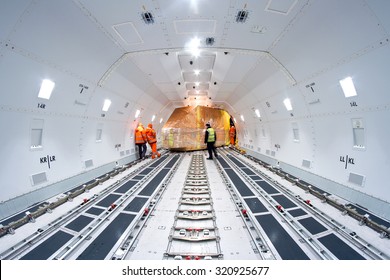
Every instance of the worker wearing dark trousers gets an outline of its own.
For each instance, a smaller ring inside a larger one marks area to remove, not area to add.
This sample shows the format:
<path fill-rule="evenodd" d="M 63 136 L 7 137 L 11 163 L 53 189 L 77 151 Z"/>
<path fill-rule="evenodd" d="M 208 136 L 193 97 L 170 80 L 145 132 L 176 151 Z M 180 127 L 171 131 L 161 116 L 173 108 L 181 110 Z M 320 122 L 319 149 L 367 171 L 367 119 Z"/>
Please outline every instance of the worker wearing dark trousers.
<path fill-rule="evenodd" d="M 216 135 L 215 131 L 208 122 L 206 125 L 206 127 L 205 138 L 204 143 L 207 144 L 207 148 L 209 155 L 208 159 L 212 160 L 213 158 L 213 153 L 216 158 L 218 158 L 218 157 L 215 146 L 216 139 Z"/>

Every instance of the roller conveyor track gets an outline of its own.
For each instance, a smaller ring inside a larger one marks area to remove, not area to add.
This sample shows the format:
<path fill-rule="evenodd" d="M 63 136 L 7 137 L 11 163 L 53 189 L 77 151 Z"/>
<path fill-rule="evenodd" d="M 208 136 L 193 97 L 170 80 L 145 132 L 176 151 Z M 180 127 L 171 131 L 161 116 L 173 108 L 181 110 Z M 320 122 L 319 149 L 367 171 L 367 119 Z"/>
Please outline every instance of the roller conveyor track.
<path fill-rule="evenodd" d="M 378 246 L 372 246 L 357 234 L 318 209 L 306 199 L 295 193 L 285 185 L 277 182 L 255 166 L 253 161 L 227 149 L 218 149 L 220 157 L 206 162 L 204 152 L 165 155 L 149 164 L 145 163 L 138 169 L 122 179 L 111 183 L 100 192 L 54 221 L 38 230 L 23 240 L 13 244 L 1 254 L 1 259 L 162 259 L 168 260 L 205 259 L 262 259 L 266 260 L 281 259 L 287 260 L 292 259 L 389 259 L 389 253 L 380 251 Z"/>
<path fill-rule="evenodd" d="M 1 259 L 24 259 L 28 260 L 59 259 L 119 259 L 125 254 L 127 247 L 131 245 L 131 240 L 154 207 L 180 160 L 181 156 L 177 155 L 163 156 L 130 177 L 114 183 L 99 194 L 94 196 L 44 228 L 40 229 L 27 238 L 1 253 Z M 118 252 L 123 253 L 118 256 Z"/>
<path fill-rule="evenodd" d="M 223 259 L 219 241 L 220 240 L 212 198 L 203 155 L 199 154 L 192 155 L 191 161 L 179 201 L 179 205 L 175 215 L 174 223 L 170 231 L 167 249 L 164 255 L 164 259 L 174 259 L 179 260 L 184 259 L 188 260 L 193 259 Z"/>
<path fill-rule="evenodd" d="M 271 180 L 234 155 L 225 151 L 222 158 L 218 158 L 218 163 L 228 183 L 234 186 L 234 196 L 245 218 L 252 221 L 265 238 L 270 249 L 275 251 L 275 255 L 282 259 L 389 259 L 388 255 L 363 240 L 353 232 L 325 214 L 319 211 L 307 200 L 302 199 L 299 195 L 294 195 L 290 190 Z"/>

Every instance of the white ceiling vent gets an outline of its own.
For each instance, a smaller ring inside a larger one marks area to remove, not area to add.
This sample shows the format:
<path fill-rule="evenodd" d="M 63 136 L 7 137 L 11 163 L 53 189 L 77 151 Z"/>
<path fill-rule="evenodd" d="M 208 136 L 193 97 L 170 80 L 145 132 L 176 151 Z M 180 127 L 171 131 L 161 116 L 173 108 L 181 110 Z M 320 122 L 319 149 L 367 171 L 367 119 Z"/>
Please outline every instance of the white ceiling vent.
<path fill-rule="evenodd" d="M 143 43 L 143 41 L 140 35 L 132 22 L 127 22 L 125 23 L 118 24 L 112 26 L 117 35 L 127 44 L 130 45 L 134 45 Z"/>
<path fill-rule="evenodd" d="M 178 34 L 182 34 L 180 35 L 187 34 L 214 34 L 216 29 L 216 20 L 177 20 L 175 21 L 174 22 L 174 27 L 177 35 Z"/>
<path fill-rule="evenodd" d="M 194 83 L 199 82 L 207 82 L 211 80 L 211 72 L 202 72 L 198 75 L 196 75 L 192 72 L 184 72 L 183 75 L 183 80 L 186 82 Z"/>
<path fill-rule="evenodd" d="M 214 68 L 215 58 L 216 60 L 216 55 L 212 54 L 201 54 L 203 55 L 195 59 L 192 55 L 178 55 L 178 59 L 180 66 L 183 71 L 193 71 L 196 69 L 203 70 L 201 71 L 207 70 L 211 70 Z"/>
<path fill-rule="evenodd" d="M 279 14 L 288 15 L 289 13 L 293 8 L 296 4 L 298 0 L 269 0 L 269 1 L 266 7 L 265 11 L 279 13 Z"/>
<path fill-rule="evenodd" d="M 209 84 L 207 83 L 201 83 L 198 85 L 197 85 L 194 83 L 186 83 L 186 89 L 189 90 L 198 90 L 202 91 L 209 90 Z"/>

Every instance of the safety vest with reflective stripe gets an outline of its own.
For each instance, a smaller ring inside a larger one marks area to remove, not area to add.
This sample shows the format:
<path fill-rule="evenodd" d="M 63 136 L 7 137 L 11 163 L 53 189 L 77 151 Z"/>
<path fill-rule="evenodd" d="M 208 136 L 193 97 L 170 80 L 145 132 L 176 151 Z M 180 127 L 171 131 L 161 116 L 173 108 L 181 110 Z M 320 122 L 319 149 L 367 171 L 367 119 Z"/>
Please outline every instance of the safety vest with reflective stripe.
<path fill-rule="evenodd" d="M 149 127 L 148 126 L 145 130 L 146 137 L 149 144 L 151 144 L 157 142 L 156 138 L 156 134 L 155 130 Z"/>
<path fill-rule="evenodd" d="M 208 137 L 207 142 L 215 142 L 215 130 L 213 128 L 209 128 L 207 129 L 208 133 Z"/>
<path fill-rule="evenodd" d="M 146 143 L 146 138 L 144 130 L 140 125 L 136 130 L 135 133 L 135 143 L 138 144 L 142 144 Z"/>

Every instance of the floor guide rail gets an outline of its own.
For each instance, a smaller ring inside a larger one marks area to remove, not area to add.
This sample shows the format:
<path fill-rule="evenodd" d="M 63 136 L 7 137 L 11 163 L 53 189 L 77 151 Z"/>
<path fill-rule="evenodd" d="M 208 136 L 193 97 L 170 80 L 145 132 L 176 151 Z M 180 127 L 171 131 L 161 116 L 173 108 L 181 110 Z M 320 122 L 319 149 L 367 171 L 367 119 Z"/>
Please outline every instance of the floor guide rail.
<path fill-rule="evenodd" d="M 272 260 L 280 259 L 287 260 L 329 259 L 352 260 L 389 260 L 390 256 L 387 240 L 379 237 L 374 231 L 351 223 L 356 221 L 347 215 L 334 216 L 323 209 L 328 205 L 322 203 L 288 181 L 278 180 L 277 176 L 260 167 L 257 163 L 231 149 L 218 149 L 219 157 L 207 161 L 205 152 L 168 153 L 152 161 L 144 161 L 117 180 L 111 179 L 90 191 L 88 199 L 79 198 L 71 201 L 66 211 L 58 212 L 58 207 L 50 214 L 44 215 L 26 227 L 22 227 L 12 235 L 3 235 L 0 259 L 47 260 L 132 260 L 147 259 L 180 260 L 237 260 L 241 259 Z M 373 234 L 380 241 L 369 239 Z"/>
<path fill-rule="evenodd" d="M 213 202 L 204 160 L 203 154 L 196 154 L 192 156 L 190 165 L 182 191 L 178 208 L 175 214 L 174 223 L 170 231 L 167 249 L 164 255 L 164 259 L 187 260 L 196 259 L 222 259 L 223 257 L 219 242 L 220 238 L 213 206 Z"/>
<path fill-rule="evenodd" d="M 234 197 L 246 218 L 251 221 L 258 230 L 260 236 L 264 237 L 262 241 L 262 247 L 269 248 L 278 259 L 346 259 L 350 260 L 369 259 L 386 259 L 390 257 L 378 249 L 370 245 L 344 226 L 338 223 L 321 212 L 314 209 L 313 205 L 279 184 L 266 179 L 245 163 L 232 154 L 222 151 L 218 161 L 224 174 L 228 177 L 228 181 L 235 189 Z"/>
<path fill-rule="evenodd" d="M 164 156 L 149 165 L 144 167 L 135 174 L 123 181 L 114 183 L 99 194 L 77 206 L 75 210 L 71 211 L 58 219 L 57 221 L 34 233 L 29 237 L 1 253 L 1 259 L 16 259 L 33 260 L 56 259 L 75 259 L 98 260 L 119 258 L 117 252 L 126 249 L 123 240 L 127 245 L 142 221 L 148 218 L 149 211 L 153 210 L 154 204 L 158 200 L 159 194 L 166 184 L 180 159 L 180 155 Z"/>

